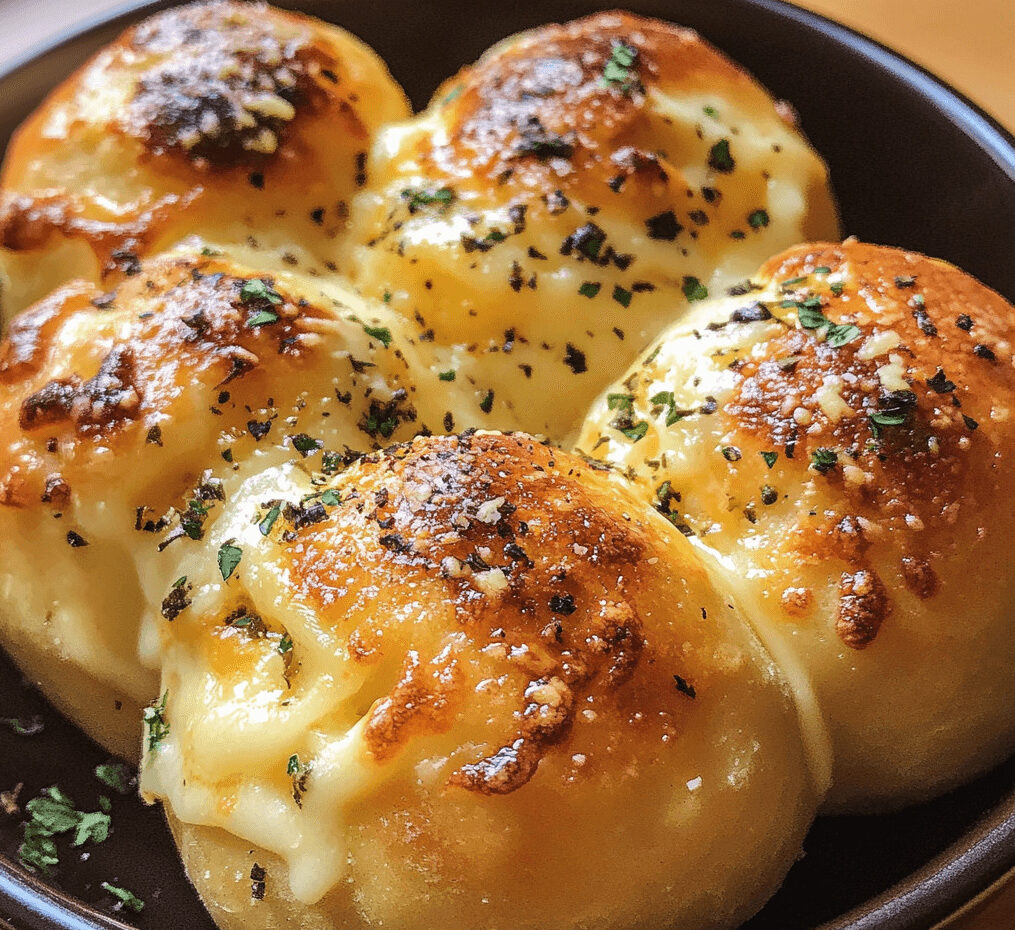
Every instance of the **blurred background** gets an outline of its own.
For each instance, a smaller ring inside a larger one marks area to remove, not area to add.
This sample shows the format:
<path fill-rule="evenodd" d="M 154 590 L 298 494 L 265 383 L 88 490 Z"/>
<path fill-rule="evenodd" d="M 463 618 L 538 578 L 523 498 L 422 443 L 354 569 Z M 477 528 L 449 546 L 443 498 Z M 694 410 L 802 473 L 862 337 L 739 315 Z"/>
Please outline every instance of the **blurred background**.
<path fill-rule="evenodd" d="M 1015 130 L 1015 0 L 798 0 L 797 4 L 841 22 L 893 48 L 950 83 L 1011 130 Z M 122 0 L 0 0 L 0 65 L 20 57 L 38 43 L 127 4 Z M 1011 876 L 946 924 L 947 930 L 1015 930 L 1015 882 Z"/>
<path fill-rule="evenodd" d="M 1015 65 L 1012 60 L 1015 37 L 1015 0 L 800 0 L 796 3 L 853 27 L 892 47 L 949 82 L 1010 128 L 1015 131 Z M 6 61 L 42 39 L 86 21 L 107 10 L 123 7 L 126 0 L 0 0 L 0 61 Z"/>

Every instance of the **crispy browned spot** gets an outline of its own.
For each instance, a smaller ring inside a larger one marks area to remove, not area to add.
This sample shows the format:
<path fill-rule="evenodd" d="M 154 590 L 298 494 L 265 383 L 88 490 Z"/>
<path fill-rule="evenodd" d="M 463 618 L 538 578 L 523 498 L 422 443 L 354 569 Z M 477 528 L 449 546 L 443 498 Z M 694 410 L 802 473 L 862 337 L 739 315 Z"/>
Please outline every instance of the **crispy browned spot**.
<path fill-rule="evenodd" d="M 19 424 L 24 431 L 69 420 L 80 430 L 88 426 L 105 427 L 118 420 L 134 418 L 139 410 L 140 397 L 135 385 L 136 372 L 133 353 L 128 346 L 118 346 L 108 353 L 95 376 L 83 382 L 77 377 L 51 381 L 40 390 L 23 401 L 19 415 Z"/>
<path fill-rule="evenodd" d="M 515 720 L 495 751 L 457 769 L 452 785 L 491 794 L 515 790 L 530 778 L 548 751 L 567 734 L 578 706 L 591 699 L 615 703 L 626 693 L 634 702 L 661 699 L 638 680 L 647 649 L 636 598 L 646 545 L 640 529 L 619 518 L 583 487 L 585 464 L 523 436 L 435 437 L 361 460 L 342 480 L 342 501 L 326 520 L 293 530 L 289 541 L 298 591 L 317 605 L 326 621 L 341 626 L 349 615 L 343 604 L 351 572 L 370 578 L 370 618 L 346 633 L 358 662 L 377 663 L 385 653 L 385 618 L 398 612 L 384 606 L 407 590 L 452 612 L 453 626 L 442 619 L 433 630 L 453 637 L 455 644 L 429 660 L 422 652 L 406 660 L 401 681 L 373 707 L 368 722 L 368 743 L 376 759 L 390 758 L 415 734 L 444 731 L 451 709 L 466 703 L 471 685 L 450 670 L 469 660 L 483 668 L 482 678 L 523 675 L 528 684 L 499 694 L 498 715 Z M 680 697 L 670 684 L 665 697 Z M 492 575 L 502 583 L 486 588 Z"/>
<path fill-rule="evenodd" d="M 856 649 L 863 649 L 874 641 L 883 622 L 891 612 L 892 606 L 883 584 L 877 574 L 868 568 L 851 573 L 843 573 L 840 582 L 840 600 L 835 624 L 837 634 L 847 646 Z"/>
<path fill-rule="evenodd" d="M 901 567 L 903 578 L 908 589 L 915 595 L 921 599 L 928 599 L 938 592 L 939 582 L 936 572 L 926 559 L 907 556 L 901 559 Z"/>
<path fill-rule="evenodd" d="M 566 24 L 544 26 L 494 49 L 461 75 L 461 91 L 446 104 L 452 109 L 449 146 L 439 157 L 449 157 L 470 170 L 496 177 L 510 171 L 544 176 L 552 159 L 569 159 L 586 173 L 596 163 L 613 173 L 631 174 L 645 171 L 659 175 L 654 153 L 634 150 L 616 140 L 632 134 L 646 103 L 645 89 L 661 81 L 675 81 L 703 74 L 713 81 L 749 85 L 750 79 L 691 30 L 621 12 L 601 13 Z M 615 43 L 622 43 L 638 52 L 629 82 L 608 82 L 603 79 L 605 65 L 610 61 Z"/>
<path fill-rule="evenodd" d="M 290 133 L 299 114 L 319 110 L 329 97 L 322 71 L 335 76 L 339 66 L 304 24 L 293 30 L 295 21 L 260 3 L 211 2 L 173 8 L 142 23 L 124 39 L 134 52 L 152 58 L 152 66 L 142 73 L 122 122 L 126 132 L 142 140 L 155 156 L 173 150 L 218 167 L 250 162 L 272 155 Z"/>
<path fill-rule="evenodd" d="M 460 685 L 456 658 L 452 650 L 445 650 L 424 667 L 416 650 L 410 650 L 404 659 L 401 677 L 389 695 L 377 702 L 370 712 L 365 729 L 365 739 L 373 755 L 380 761 L 390 757 L 414 730 L 440 731 L 450 726 L 453 703 L 460 694 Z"/>

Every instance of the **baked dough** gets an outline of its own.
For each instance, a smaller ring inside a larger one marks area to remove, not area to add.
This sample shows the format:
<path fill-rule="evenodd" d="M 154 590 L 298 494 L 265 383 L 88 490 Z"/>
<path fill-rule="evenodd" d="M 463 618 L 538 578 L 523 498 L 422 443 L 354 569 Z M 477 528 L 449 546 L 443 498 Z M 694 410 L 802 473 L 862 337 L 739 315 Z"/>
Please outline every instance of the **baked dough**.
<path fill-rule="evenodd" d="M 163 696 L 140 775 L 143 793 L 166 801 L 193 881 L 222 927 L 572 928 L 735 927 L 761 906 L 795 858 L 818 797 L 788 687 L 725 593 L 715 588 L 686 540 L 612 476 L 523 435 L 482 434 L 418 439 L 364 459 L 328 480 L 299 461 L 253 476 L 231 500 L 206 540 L 180 563 L 191 603 L 171 622 L 164 622 Z M 221 569 L 225 546 L 241 553 L 232 568 Z"/>
<path fill-rule="evenodd" d="M 137 756 L 140 707 L 155 695 L 158 655 L 137 639 L 144 602 L 136 573 L 164 546 L 170 559 L 202 535 L 232 489 L 253 471 L 295 455 L 333 472 L 346 460 L 349 448 L 368 450 L 417 434 L 435 414 L 417 400 L 413 372 L 428 370 L 398 331 L 399 320 L 336 285 L 283 272 L 262 275 L 228 257 L 185 253 L 150 261 L 111 293 L 81 281 L 66 286 L 15 319 L 0 347 L 0 639 L 50 696 L 94 737 L 122 755 Z M 81 676 L 94 679 L 94 688 L 82 688 Z"/>
<path fill-rule="evenodd" d="M 956 267 L 917 254 L 852 242 L 800 246 L 772 259 L 735 295 L 710 303 L 671 330 L 596 403 L 578 448 L 634 477 L 653 504 L 724 567 L 726 588 L 740 597 L 773 655 L 788 669 L 798 662 L 810 676 L 834 744 L 834 781 L 827 805 L 831 810 L 890 808 L 936 795 L 986 770 L 1015 747 L 1015 569 L 1010 544 L 1014 530 L 1012 455 L 1015 444 L 1015 308 Z"/>
<path fill-rule="evenodd" d="M 637 356 L 646 343 L 704 293 L 745 278 L 770 254 L 802 240 L 838 236 L 837 218 L 824 164 L 798 130 L 792 110 L 690 30 L 624 13 L 610 11 L 563 25 L 549 25 L 506 39 L 440 88 L 425 113 L 380 132 L 369 162 L 370 183 L 354 200 L 351 235 L 340 243 L 341 265 L 366 296 L 386 300 L 446 353 L 440 364 L 471 383 L 476 404 L 488 399 L 488 424 L 561 437 L 576 427 L 594 396 Z"/>
<path fill-rule="evenodd" d="M 376 128 L 410 113 L 405 96 L 376 54 L 347 32 L 314 19 L 254 3 L 214 0 L 165 10 L 131 28 L 60 85 L 18 130 L 8 150 L 0 180 L 0 269 L 4 272 L 0 317 L 7 318 L 76 276 L 110 286 L 136 271 L 139 258 L 166 249 L 192 233 L 215 242 L 238 243 L 250 237 L 306 267 L 323 267 L 345 222 L 348 202 L 365 180 L 365 156 Z"/>

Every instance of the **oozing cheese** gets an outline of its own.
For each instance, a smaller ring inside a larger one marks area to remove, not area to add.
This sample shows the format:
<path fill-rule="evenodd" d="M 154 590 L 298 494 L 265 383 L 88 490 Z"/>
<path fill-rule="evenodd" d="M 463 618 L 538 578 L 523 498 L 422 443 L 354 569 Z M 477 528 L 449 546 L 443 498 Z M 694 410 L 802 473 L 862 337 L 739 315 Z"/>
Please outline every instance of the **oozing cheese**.
<path fill-rule="evenodd" d="M 794 659 L 808 676 L 834 742 L 832 808 L 890 807 L 938 793 L 991 765 L 1015 746 L 1015 639 L 1009 623 L 1015 592 L 1007 542 L 1015 526 L 1011 510 L 998 504 L 1010 496 L 1012 436 L 1006 420 L 994 421 L 990 411 L 1015 393 L 1012 351 L 1015 310 L 996 294 L 950 265 L 917 255 L 853 242 L 800 246 L 769 261 L 742 293 L 709 303 L 672 329 L 593 406 L 577 448 L 634 478 L 653 505 L 725 566 L 724 586 L 739 592 L 764 641 L 787 670 Z"/>
<path fill-rule="evenodd" d="M 277 863 L 262 911 L 230 910 L 250 889 L 219 872 L 196 878 L 226 925 L 269 925 L 284 914 L 307 924 L 500 927 L 508 914 L 517 928 L 590 926 L 608 920 L 645 928 L 669 920 L 698 927 L 733 927 L 756 908 L 794 856 L 817 794 L 792 703 L 777 671 L 738 618 L 738 605 L 716 590 L 684 538 L 629 496 L 623 485 L 521 435 L 427 438 L 364 460 L 331 480 L 296 462 L 250 478 L 231 499 L 203 545 L 146 582 L 152 601 L 170 591 L 176 571 L 189 602 L 172 622 L 157 618 L 164 644 L 165 731 L 152 729 L 141 775 L 144 792 L 167 801 L 195 865 L 213 849 L 230 850 L 219 829 L 255 848 L 250 856 Z M 234 569 L 221 569 L 223 546 L 242 552 Z M 750 822 L 751 830 L 716 828 Z"/>

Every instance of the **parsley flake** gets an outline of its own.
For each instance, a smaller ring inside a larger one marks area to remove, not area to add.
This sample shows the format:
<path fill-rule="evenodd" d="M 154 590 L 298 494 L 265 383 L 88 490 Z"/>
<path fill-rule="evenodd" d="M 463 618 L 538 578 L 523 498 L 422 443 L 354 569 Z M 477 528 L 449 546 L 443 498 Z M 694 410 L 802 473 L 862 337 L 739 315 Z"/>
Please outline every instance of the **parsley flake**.
<path fill-rule="evenodd" d="M 241 300 L 246 303 L 250 303 L 258 301 L 266 301 L 276 306 L 283 302 L 282 296 L 277 292 L 264 280 L 256 278 L 246 281 L 242 286 L 240 292 Z"/>
<path fill-rule="evenodd" d="M 261 535 L 266 537 L 270 534 L 271 530 L 281 513 L 281 504 L 275 504 L 269 510 L 265 517 L 257 524 Z"/>
<path fill-rule="evenodd" d="M 734 171 L 735 167 L 735 161 L 731 153 L 729 140 L 725 139 L 721 139 L 711 147 L 708 157 L 708 163 L 709 167 L 721 173 L 730 173 Z"/>
<path fill-rule="evenodd" d="M 768 226 L 770 222 L 769 214 L 763 209 L 758 209 L 749 214 L 747 219 L 749 224 L 752 229 L 757 230 Z"/>
<path fill-rule="evenodd" d="M 229 542 L 222 544 L 218 550 L 217 559 L 219 568 L 223 581 L 228 580 L 233 573 L 240 562 L 242 557 L 242 549 Z"/>
<path fill-rule="evenodd" d="M 683 276 L 682 289 L 684 296 L 690 302 L 708 299 L 708 290 L 706 286 L 702 284 L 698 278 L 693 276 Z"/>
<path fill-rule="evenodd" d="M 578 290 L 579 295 L 592 299 L 597 296 L 601 289 L 601 283 L 588 281 L 582 283 Z"/>
<path fill-rule="evenodd" d="M 772 451 L 762 451 L 760 454 L 769 469 L 772 469 L 778 458 L 778 452 Z"/>
<path fill-rule="evenodd" d="M 620 431 L 629 439 L 633 442 L 639 442 L 647 433 L 649 424 L 643 420 L 628 427 L 621 428 Z"/>
<path fill-rule="evenodd" d="M 387 349 L 392 341 L 392 336 L 390 330 L 386 327 L 373 327 L 363 323 L 363 328 L 367 335 L 381 342 Z"/>
<path fill-rule="evenodd" d="M 613 300 L 625 308 L 629 307 L 632 299 L 632 292 L 624 288 L 619 285 L 615 285 L 612 295 Z"/>
<path fill-rule="evenodd" d="M 155 751 L 163 740 L 169 735 L 170 726 L 165 716 L 168 694 L 166 690 L 158 702 L 154 702 L 144 709 L 143 718 L 147 733 L 147 747 L 149 752 Z"/>
<path fill-rule="evenodd" d="M 637 49 L 621 41 L 614 40 L 610 57 L 604 65 L 602 77 L 605 84 L 617 86 L 623 94 L 628 94 L 639 85 L 634 69 L 638 54 Z"/>
<path fill-rule="evenodd" d="M 268 309 L 264 309 L 251 316 L 247 321 L 248 328 L 255 328 L 276 323 L 279 319 L 279 315 L 275 312 Z"/>
<path fill-rule="evenodd" d="M 453 382 L 456 378 L 456 369 L 449 369 L 449 370 L 441 372 L 438 375 L 439 380 L 445 382 Z"/>
<path fill-rule="evenodd" d="M 118 901 L 121 906 L 135 913 L 139 913 L 143 910 L 145 905 L 143 900 L 127 889 L 113 885 L 107 882 L 102 882 L 101 887 L 108 893 Z"/>

